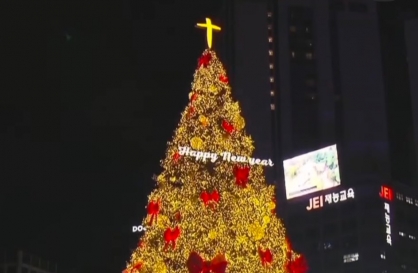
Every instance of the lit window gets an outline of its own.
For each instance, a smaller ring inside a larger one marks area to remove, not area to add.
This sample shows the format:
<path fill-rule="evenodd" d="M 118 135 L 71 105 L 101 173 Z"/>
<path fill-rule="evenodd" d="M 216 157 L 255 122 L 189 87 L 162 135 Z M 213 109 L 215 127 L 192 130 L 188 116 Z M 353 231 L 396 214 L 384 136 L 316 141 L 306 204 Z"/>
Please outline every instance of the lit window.
<path fill-rule="evenodd" d="M 402 269 L 406 269 L 407 268 L 406 265 L 402 264 L 401 267 Z"/>
<path fill-rule="evenodd" d="M 274 82 L 274 78 L 272 77 L 270 77 L 270 82 L 273 83 Z"/>
<path fill-rule="evenodd" d="M 406 197 L 406 202 L 409 204 L 413 204 L 413 199 L 409 197 Z"/>
<path fill-rule="evenodd" d="M 270 30 L 272 29 L 272 25 L 269 24 L 268 27 L 269 31 Z"/>
<path fill-rule="evenodd" d="M 293 50 L 291 53 L 292 58 L 295 58 L 295 52 Z"/>
<path fill-rule="evenodd" d="M 271 37 L 269 37 L 268 40 L 269 42 L 273 42 L 273 38 Z"/>
<path fill-rule="evenodd" d="M 408 239 L 415 240 L 416 240 L 416 237 L 412 235 L 407 236 L 410 238 Z"/>
<path fill-rule="evenodd" d="M 416 198 L 415 201 L 415 206 L 418 206 L 418 200 Z"/>
<path fill-rule="evenodd" d="M 405 237 L 405 233 L 400 231 L 399 234 L 400 236 Z"/>
<path fill-rule="evenodd" d="M 268 17 L 272 17 L 272 12 L 268 12 L 267 15 Z"/>
<path fill-rule="evenodd" d="M 344 263 L 348 263 L 358 261 L 359 257 L 359 254 L 358 253 L 354 253 L 352 254 L 348 254 L 343 256 L 343 261 Z"/>
<path fill-rule="evenodd" d="M 272 69 L 274 68 L 274 65 L 273 64 L 269 64 L 269 68 Z"/>
<path fill-rule="evenodd" d="M 270 91 L 270 95 L 273 96 L 274 96 L 274 91 Z"/>
<path fill-rule="evenodd" d="M 309 33 L 310 31 L 310 30 L 307 26 L 305 29 L 306 33 Z"/>
<path fill-rule="evenodd" d="M 386 259 L 386 255 L 384 251 L 382 251 L 380 256 L 382 260 L 383 259 Z"/>
<path fill-rule="evenodd" d="M 296 32 L 297 30 L 296 26 L 290 26 L 290 31 L 292 32 Z"/>
<path fill-rule="evenodd" d="M 269 105 L 271 106 L 271 110 L 275 110 L 275 105 L 273 104 Z"/>
<path fill-rule="evenodd" d="M 399 200 L 403 200 L 403 195 L 399 193 L 396 193 L 396 198 Z"/>
<path fill-rule="evenodd" d="M 306 59 L 311 60 L 313 59 L 313 54 L 309 52 L 305 54 L 306 58 Z"/>
<path fill-rule="evenodd" d="M 272 56 L 273 55 L 273 51 L 271 50 L 269 50 L 269 55 Z"/>

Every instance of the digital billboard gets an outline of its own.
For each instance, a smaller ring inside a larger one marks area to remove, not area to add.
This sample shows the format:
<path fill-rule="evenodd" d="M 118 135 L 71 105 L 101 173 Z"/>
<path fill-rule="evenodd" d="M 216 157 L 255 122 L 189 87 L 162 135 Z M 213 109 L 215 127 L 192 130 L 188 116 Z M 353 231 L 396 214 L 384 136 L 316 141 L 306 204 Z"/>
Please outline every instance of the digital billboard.
<path fill-rule="evenodd" d="M 335 144 L 327 147 L 311 152 L 283 161 L 285 180 L 286 196 L 288 200 L 293 198 L 302 196 L 311 193 L 335 187 L 341 184 L 340 178 L 337 148 Z"/>

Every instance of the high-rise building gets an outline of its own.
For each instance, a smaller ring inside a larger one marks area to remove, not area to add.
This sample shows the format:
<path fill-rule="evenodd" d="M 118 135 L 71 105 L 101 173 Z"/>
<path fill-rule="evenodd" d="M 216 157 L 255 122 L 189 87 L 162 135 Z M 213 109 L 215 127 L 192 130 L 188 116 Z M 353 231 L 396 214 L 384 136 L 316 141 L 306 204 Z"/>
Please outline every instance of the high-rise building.
<path fill-rule="evenodd" d="M 269 179 L 276 182 L 278 190 L 278 212 L 285 221 L 295 248 L 307 256 L 312 273 L 359 272 L 414 272 L 418 267 L 413 258 L 417 250 L 418 225 L 415 219 L 418 212 L 418 196 L 412 186 L 418 183 L 413 173 L 416 168 L 415 153 L 408 152 L 412 144 L 412 119 L 409 88 L 401 83 L 408 81 L 402 61 L 402 48 L 393 54 L 399 39 L 405 44 L 402 33 L 396 33 L 396 25 L 387 20 L 383 24 L 378 5 L 395 5 L 395 2 L 378 4 L 371 0 L 297 0 L 265 1 L 237 0 L 225 3 L 222 13 L 222 27 L 220 50 L 222 58 L 226 64 L 234 94 L 240 102 L 247 121 L 247 130 L 254 138 L 259 157 L 273 157 L 277 167 L 274 173 L 267 173 Z M 340 185 L 287 200 L 282 161 L 333 144 L 337 144 L 341 179 Z M 383 190 L 392 193 L 391 197 L 378 194 Z"/>
<path fill-rule="evenodd" d="M 412 19 L 405 22 L 405 30 L 406 50 L 409 75 L 409 83 L 411 98 L 411 103 L 413 120 L 414 136 L 413 140 L 414 146 L 411 148 L 415 155 L 418 155 L 418 91 L 418 32 L 418 16 Z M 418 166 L 415 161 L 415 165 L 411 168 L 418 171 Z M 418 177 L 414 178 L 418 179 Z"/>
<path fill-rule="evenodd" d="M 1 253 L 0 266 L 0 273 L 58 273 L 57 264 L 56 264 L 19 250 L 20 251 L 9 251 Z"/>
<path fill-rule="evenodd" d="M 225 20 L 223 36 L 222 51 L 231 79 L 234 91 L 240 102 L 248 122 L 247 129 L 253 136 L 257 144 L 257 152 L 265 156 L 274 157 L 279 168 L 282 159 L 288 158 L 335 143 L 339 146 L 340 159 L 343 164 L 342 176 L 351 180 L 362 177 L 378 175 L 382 179 L 390 179 L 390 166 L 385 94 L 376 3 L 372 0 L 354 1 L 325 0 L 319 1 L 244 1 L 228 1 L 223 10 Z M 275 177 L 276 181 L 281 180 L 283 170 L 277 169 Z"/>

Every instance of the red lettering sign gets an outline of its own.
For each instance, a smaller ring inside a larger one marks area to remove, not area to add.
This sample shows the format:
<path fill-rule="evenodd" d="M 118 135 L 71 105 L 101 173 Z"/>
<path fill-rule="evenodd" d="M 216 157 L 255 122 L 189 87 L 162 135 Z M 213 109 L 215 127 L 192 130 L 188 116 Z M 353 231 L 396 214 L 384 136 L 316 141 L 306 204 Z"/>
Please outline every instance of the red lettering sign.
<path fill-rule="evenodd" d="M 393 190 L 390 188 L 385 186 L 381 186 L 381 190 L 379 194 L 380 196 L 381 197 L 387 200 L 392 201 L 393 199 Z"/>

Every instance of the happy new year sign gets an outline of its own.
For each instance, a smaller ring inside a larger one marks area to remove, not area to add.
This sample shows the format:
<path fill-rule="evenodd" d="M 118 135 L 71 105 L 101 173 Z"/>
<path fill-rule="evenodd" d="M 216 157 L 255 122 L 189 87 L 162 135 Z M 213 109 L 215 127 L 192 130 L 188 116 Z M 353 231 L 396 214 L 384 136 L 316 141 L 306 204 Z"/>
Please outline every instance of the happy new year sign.
<path fill-rule="evenodd" d="M 183 156 L 187 156 L 194 157 L 196 161 L 201 161 L 206 162 L 206 160 L 210 160 L 213 163 L 217 161 L 220 157 L 224 161 L 230 162 L 243 163 L 248 163 L 251 165 L 274 166 L 274 164 L 271 159 L 263 159 L 244 156 L 235 155 L 229 152 L 223 152 L 220 154 L 204 151 L 199 151 L 193 150 L 189 147 L 183 146 L 179 146 L 179 155 Z"/>

